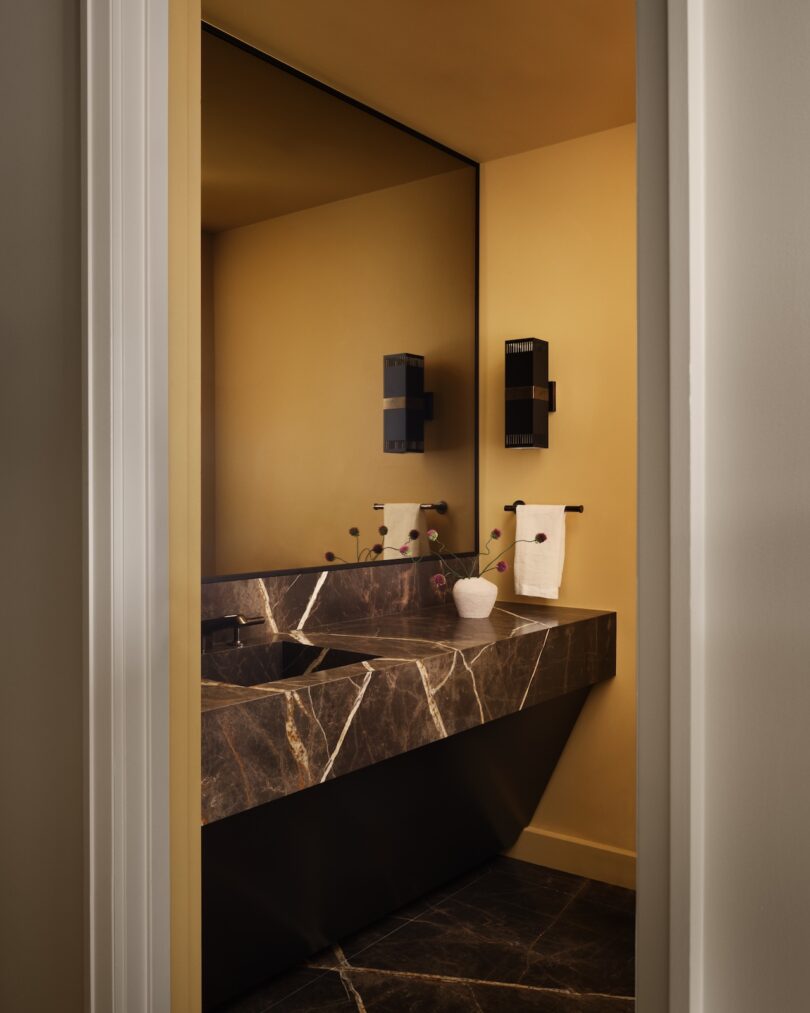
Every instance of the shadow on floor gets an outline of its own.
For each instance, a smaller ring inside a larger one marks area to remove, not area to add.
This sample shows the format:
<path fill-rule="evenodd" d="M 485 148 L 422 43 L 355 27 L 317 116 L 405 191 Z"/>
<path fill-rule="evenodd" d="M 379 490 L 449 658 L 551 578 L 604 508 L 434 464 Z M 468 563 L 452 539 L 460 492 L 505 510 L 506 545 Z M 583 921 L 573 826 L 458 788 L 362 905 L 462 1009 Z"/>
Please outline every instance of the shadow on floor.
<path fill-rule="evenodd" d="M 340 1010 L 349 1013 L 518 1013 L 631 1013 L 634 1009 L 634 892 L 510 859 L 500 857 L 472 873 L 312 958 L 242 999 L 222 1007 L 222 1013 L 323 1013 Z"/>

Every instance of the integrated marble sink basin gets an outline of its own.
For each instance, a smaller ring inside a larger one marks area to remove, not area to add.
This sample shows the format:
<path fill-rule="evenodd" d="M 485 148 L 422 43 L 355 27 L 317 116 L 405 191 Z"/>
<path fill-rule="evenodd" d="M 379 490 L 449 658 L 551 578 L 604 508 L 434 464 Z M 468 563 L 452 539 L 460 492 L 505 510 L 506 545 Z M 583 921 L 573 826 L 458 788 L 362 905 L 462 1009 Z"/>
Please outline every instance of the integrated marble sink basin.
<path fill-rule="evenodd" d="M 512 603 L 497 606 L 489 620 L 460 619 L 452 605 L 433 606 L 413 612 L 327 624 L 309 632 L 282 633 L 240 648 L 223 648 L 203 655 L 202 716 L 202 819 L 208 824 L 581 689 L 615 675 L 616 617 L 614 613 Z"/>
<path fill-rule="evenodd" d="M 204 680 L 242 687 L 260 686 L 279 681 L 332 670 L 374 660 L 378 655 L 348 650 L 331 646 L 318 646 L 280 637 L 265 642 L 248 645 L 239 648 L 227 647 L 204 653 L 202 657 L 202 676 Z"/>

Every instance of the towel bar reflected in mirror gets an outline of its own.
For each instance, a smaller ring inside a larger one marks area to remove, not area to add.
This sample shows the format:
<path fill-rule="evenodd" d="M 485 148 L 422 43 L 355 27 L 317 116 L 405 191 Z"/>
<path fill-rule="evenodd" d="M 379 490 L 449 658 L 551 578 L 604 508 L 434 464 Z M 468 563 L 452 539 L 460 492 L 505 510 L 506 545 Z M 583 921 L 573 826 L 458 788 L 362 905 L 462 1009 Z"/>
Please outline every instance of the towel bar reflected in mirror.
<path fill-rule="evenodd" d="M 423 503 L 419 504 L 421 510 L 434 510 L 442 515 L 446 514 L 448 510 L 448 504 L 444 501 L 440 501 L 433 503 Z M 384 503 L 375 503 L 373 505 L 373 510 L 382 510 L 386 507 Z"/>

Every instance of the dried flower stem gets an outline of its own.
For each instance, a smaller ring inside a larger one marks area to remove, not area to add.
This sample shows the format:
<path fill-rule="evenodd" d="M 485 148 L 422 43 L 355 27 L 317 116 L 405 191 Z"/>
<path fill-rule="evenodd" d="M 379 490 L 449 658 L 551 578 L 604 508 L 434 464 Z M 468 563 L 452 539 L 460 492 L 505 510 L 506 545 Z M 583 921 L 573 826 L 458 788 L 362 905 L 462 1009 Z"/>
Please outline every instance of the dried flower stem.
<path fill-rule="evenodd" d="M 497 567 L 498 560 L 513 548 L 516 544 L 523 543 L 536 543 L 536 539 L 517 539 L 491 560 L 479 575 L 479 576 L 483 576 L 492 569 Z M 489 541 L 486 546 L 489 547 Z"/>

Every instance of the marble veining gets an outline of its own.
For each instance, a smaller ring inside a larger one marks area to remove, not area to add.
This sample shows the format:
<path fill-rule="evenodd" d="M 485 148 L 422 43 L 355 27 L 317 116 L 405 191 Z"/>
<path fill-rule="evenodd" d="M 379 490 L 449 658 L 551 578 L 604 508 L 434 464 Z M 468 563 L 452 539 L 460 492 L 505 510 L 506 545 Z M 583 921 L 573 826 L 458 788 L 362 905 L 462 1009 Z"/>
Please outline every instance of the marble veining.
<path fill-rule="evenodd" d="M 246 628 L 242 638 L 247 642 L 259 640 L 269 633 L 310 630 L 325 624 L 392 613 L 402 614 L 440 603 L 447 593 L 439 594 L 431 584 L 431 577 L 441 570 L 437 560 L 429 559 L 422 561 L 371 565 L 353 568 L 333 567 L 318 571 L 223 580 L 207 580 L 202 584 L 201 618 L 236 613 L 264 616 L 266 626 Z M 219 638 L 227 639 L 227 632 Z"/>
<path fill-rule="evenodd" d="M 521 604 L 497 609 L 488 620 L 460 620 L 450 604 L 407 613 L 331 622 L 305 635 L 309 650 L 352 652 L 365 659 L 340 667 L 262 681 L 267 673 L 259 654 L 268 646 L 301 638 L 276 633 L 257 644 L 216 653 L 216 679 L 203 681 L 202 822 L 212 822 L 595 683 L 615 675 L 615 613 Z M 229 663 L 242 686 L 227 683 Z M 255 656 L 259 671 L 246 676 Z"/>

